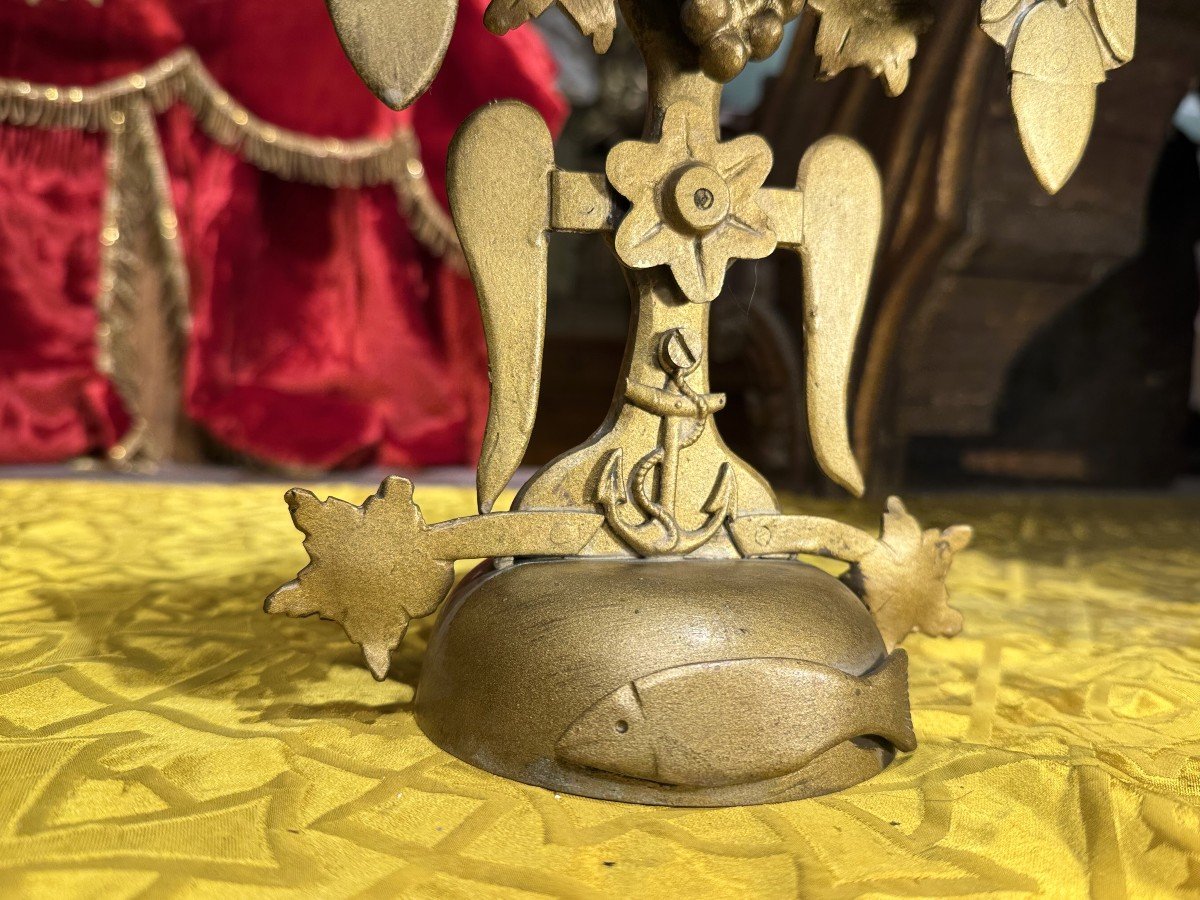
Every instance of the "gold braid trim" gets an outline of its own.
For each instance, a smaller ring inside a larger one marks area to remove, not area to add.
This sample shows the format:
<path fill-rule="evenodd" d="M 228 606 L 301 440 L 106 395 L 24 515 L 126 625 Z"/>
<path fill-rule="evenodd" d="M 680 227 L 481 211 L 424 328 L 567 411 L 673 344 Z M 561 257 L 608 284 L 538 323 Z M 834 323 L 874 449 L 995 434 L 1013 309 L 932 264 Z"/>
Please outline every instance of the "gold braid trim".
<path fill-rule="evenodd" d="M 124 112 L 133 97 L 147 97 L 155 111 L 160 111 L 173 103 L 181 92 L 186 72 L 199 62 L 192 51 L 185 49 L 174 53 L 145 70 L 91 87 L 45 85 L 9 79 L 0 79 L 0 122 L 27 127 L 79 129 L 94 132 L 111 130 L 113 112 Z"/>
<path fill-rule="evenodd" d="M 180 100 L 188 105 L 205 135 L 260 169 L 287 180 L 334 188 L 392 184 L 415 236 L 427 249 L 461 269 L 461 258 L 453 223 L 431 192 L 425 174 L 418 141 L 410 128 L 401 129 L 387 139 L 346 140 L 308 135 L 271 125 L 248 111 L 219 86 L 192 49 L 184 48 L 139 72 L 91 87 L 53 86 L 0 78 L 0 123 L 41 128 L 67 128 L 110 132 L 113 113 L 125 113 L 133 102 L 147 102 L 154 113 L 162 112 Z"/>
<path fill-rule="evenodd" d="M 96 329 L 97 369 L 109 378 L 124 401 L 132 418 L 132 424 L 119 443 L 108 450 L 108 460 L 119 465 L 130 463 L 144 451 L 149 423 L 143 413 L 136 369 L 126 352 L 136 301 L 138 257 L 128 249 L 128 237 L 134 223 L 125 221 L 131 200 L 127 174 L 130 169 L 134 148 L 124 112 L 112 109 L 109 114 L 112 123 L 105 157 L 106 191 L 101 218 L 99 292 L 96 302 L 98 324 Z"/>
<path fill-rule="evenodd" d="M 108 452 L 109 461 L 123 468 L 169 455 L 180 403 L 179 387 L 190 324 L 187 269 L 178 240 L 178 226 L 153 111 L 145 97 L 134 97 L 123 110 L 110 111 L 106 160 L 107 189 L 102 213 L 99 294 L 97 301 L 97 368 L 111 379 L 134 420 L 128 432 Z M 153 300 L 147 304 L 147 284 L 154 284 Z"/>

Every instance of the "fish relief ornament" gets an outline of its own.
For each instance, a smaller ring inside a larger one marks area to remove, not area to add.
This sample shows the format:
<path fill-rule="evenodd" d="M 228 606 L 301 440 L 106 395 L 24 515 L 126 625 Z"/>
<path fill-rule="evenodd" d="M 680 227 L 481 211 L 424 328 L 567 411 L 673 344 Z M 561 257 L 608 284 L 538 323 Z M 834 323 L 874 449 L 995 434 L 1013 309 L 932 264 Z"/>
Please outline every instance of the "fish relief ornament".
<path fill-rule="evenodd" d="M 709 315 L 732 261 L 793 251 L 804 268 L 806 403 L 813 454 L 827 476 L 861 496 L 864 480 L 851 450 L 846 408 L 853 356 L 882 228 L 880 173 L 864 148 L 846 137 L 827 137 L 807 151 L 792 188 L 766 188 L 772 149 L 757 135 L 723 140 L 717 116 L 723 84 L 780 46 L 786 24 L 807 7 L 801 0 L 561 0 L 561 7 L 602 53 L 623 20 L 647 61 L 649 107 L 644 137 L 614 146 L 601 173 L 559 168 L 548 126 L 520 102 L 491 103 L 464 122 L 450 148 L 447 183 L 452 214 L 478 295 L 488 348 L 492 398 L 477 477 L 479 515 L 436 524 L 425 522 L 408 480 L 392 476 L 360 506 L 294 489 L 286 497 L 311 563 L 266 600 L 267 612 L 339 621 L 381 681 L 412 620 L 437 612 L 414 701 L 416 721 L 433 743 L 477 767 L 529 784 L 589 797 L 674 806 L 744 805 L 804 798 L 850 787 L 878 773 L 917 743 L 910 716 L 904 638 L 914 630 L 949 638 L 962 629 L 962 616 L 950 606 L 945 583 L 955 555 L 971 542 L 971 528 L 923 529 L 897 497 L 888 501 L 879 536 L 820 516 L 784 515 L 767 481 L 727 448 L 716 427 L 726 397 L 709 384 Z M 608 239 L 631 285 L 633 320 L 613 407 L 592 438 L 540 469 L 521 488 L 509 512 L 492 511 L 528 448 L 539 393 L 547 302 L 548 234 L 589 233 Z M 1018 115 L 1049 83 L 1076 97 L 1095 89 L 1096 72 L 1131 55 L 1130 0 L 985 0 L 982 13 L 990 34 L 1008 43 Z M 434 79 L 454 26 L 458 0 L 327 0 L 338 35 L 361 77 L 382 100 L 398 109 L 413 101 Z M 821 20 L 816 39 L 824 76 L 865 65 L 893 95 L 903 91 L 929 9 L 918 0 L 807 0 Z M 544 12 L 554 0 L 491 0 L 484 23 L 500 34 Z M 1021 125 L 1035 162 L 1066 150 L 1045 149 L 1054 131 L 1042 112 Z M 841 579 L 796 559 L 820 555 L 849 564 Z M 486 559 L 455 589 L 455 561 Z M 1071 64 L 1058 67 L 1053 36 L 1088 45 L 1063 47 Z M 1106 40 L 1100 64 L 1088 63 L 1097 34 Z"/>

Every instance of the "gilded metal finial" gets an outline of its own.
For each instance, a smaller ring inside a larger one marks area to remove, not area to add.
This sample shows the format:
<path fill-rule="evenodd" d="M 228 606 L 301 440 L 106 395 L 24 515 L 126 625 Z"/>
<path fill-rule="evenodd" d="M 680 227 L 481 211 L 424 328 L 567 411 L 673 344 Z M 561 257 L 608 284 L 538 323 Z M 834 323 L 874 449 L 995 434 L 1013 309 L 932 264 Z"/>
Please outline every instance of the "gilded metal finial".
<path fill-rule="evenodd" d="M 1136 42 L 1136 0 L 984 0 L 981 12 L 982 29 L 1007 51 L 1012 103 L 1024 149 L 1040 182 L 1049 193 L 1057 193 L 1076 170 L 1083 156 L 1094 125 L 1098 86 L 1106 80 L 1107 72 L 1132 60 Z"/>
<path fill-rule="evenodd" d="M 478 293 L 490 359 L 492 398 L 478 473 L 479 515 L 433 525 L 425 523 L 407 480 L 392 477 L 361 507 L 295 490 L 288 500 L 312 563 L 267 600 L 267 611 L 338 620 L 381 679 L 411 620 L 441 609 L 415 698 L 418 723 L 438 745 L 486 769 L 528 782 L 598 797 L 677 805 L 754 803 L 819 794 L 868 778 L 916 743 L 908 713 L 906 656 L 895 647 L 912 631 L 952 637 L 963 625 L 945 590 L 951 562 L 972 538 L 968 527 L 924 531 L 897 498 L 889 500 L 879 537 L 832 520 L 783 514 L 767 482 L 726 447 L 716 427 L 726 399 L 709 385 L 709 315 L 732 261 L 760 259 L 782 248 L 802 260 L 808 415 L 815 457 L 832 480 L 861 495 L 864 480 L 849 446 L 847 398 L 853 359 L 882 224 L 882 189 L 878 169 L 864 149 L 846 137 L 827 137 L 806 152 L 792 188 L 764 188 L 773 157 L 760 136 L 721 140 L 718 114 L 721 86 L 752 58 L 773 53 L 800 0 L 620 0 L 620 12 L 647 60 L 651 103 L 644 136 L 612 149 L 603 174 L 558 167 L 550 132 L 535 111 L 515 101 L 487 105 L 464 123 L 449 152 L 448 189 L 455 225 Z M 491 510 L 525 455 L 537 408 L 547 305 L 547 236 L 555 230 L 602 235 L 625 267 L 635 313 L 614 404 L 594 435 L 532 475 L 507 514 Z M 1016 106 L 1036 168 L 1062 176 L 1062 156 L 1042 107 L 1047 83 L 1065 97 L 1133 50 L 1118 0 L 986 0 L 983 16 L 994 35 L 1009 34 Z M 437 69 L 457 7 L 453 0 L 328 0 L 344 45 L 370 87 L 394 106 L 411 101 Z M 903 90 L 929 10 L 913 0 L 808 0 L 821 19 L 816 44 L 828 76 L 854 64 L 868 67 L 893 94 Z M 608 47 L 618 20 L 614 0 L 558 0 L 600 52 Z M 543 12 L 553 0 L 492 0 L 484 21 L 498 33 Z M 799 554 L 832 557 L 850 566 L 841 581 L 795 560 Z M 452 595 L 453 561 L 487 559 Z M 1083 46 L 1084 25 L 1108 41 L 1099 62 Z"/>

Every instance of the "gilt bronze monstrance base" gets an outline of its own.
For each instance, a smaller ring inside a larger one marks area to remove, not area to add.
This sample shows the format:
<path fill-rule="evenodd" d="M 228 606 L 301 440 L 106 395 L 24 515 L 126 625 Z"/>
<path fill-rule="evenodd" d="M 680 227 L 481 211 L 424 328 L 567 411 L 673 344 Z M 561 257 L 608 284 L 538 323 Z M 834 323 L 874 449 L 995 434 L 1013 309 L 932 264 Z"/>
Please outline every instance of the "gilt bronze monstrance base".
<path fill-rule="evenodd" d="M 636 561 L 614 560 L 532 561 L 498 569 L 486 563 L 446 604 L 432 633 L 416 696 L 417 723 L 436 744 L 461 759 L 502 776 L 563 792 L 605 799 L 674 806 L 726 806 L 797 799 L 844 788 L 877 774 L 894 757 L 894 747 L 911 750 L 915 743 L 909 717 L 904 653 L 889 655 L 866 607 L 845 585 L 816 568 L 785 560 Z"/>
<path fill-rule="evenodd" d="M 768 483 L 724 445 L 714 423 L 726 400 L 708 384 L 709 313 L 731 262 L 792 250 L 803 264 L 807 402 L 814 455 L 829 477 L 857 495 L 864 489 L 847 430 L 847 386 L 883 216 L 880 174 L 862 147 L 840 136 L 819 141 L 804 157 L 792 188 L 765 188 L 772 151 L 757 135 L 722 141 L 718 117 L 721 89 L 748 61 L 773 54 L 804 0 L 620 0 L 620 10 L 647 63 L 649 106 L 644 138 L 613 147 L 602 174 L 556 167 L 551 133 L 533 109 L 501 102 L 478 111 L 461 128 L 450 151 L 448 188 L 455 224 L 479 297 L 490 357 L 491 406 L 478 473 L 479 515 L 429 526 L 414 502 L 411 482 L 391 477 L 361 507 L 296 490 L 287 497 L 312 563 L 267 600 L 267 611 L 338 620 L 381 680 L 411 620 L 440 610 L 416 693 L 416 720 L 434 743 L 473 765 L 518 781 L 597 798 L 667 805 L 708 806 L 779 802 L 842 789 L 870 777 L 916 745 L 909 709 L 906 654 L 897 646 L 912 630 L 952 637 L 963 620 L 948 604 L 945 582 L 953 558 L 972 538 L 968 527 L 924 531 L 896 497 L 888 501 L 879 537 L 831 520 L 782 513 Z M 593 437 L 535 473 L 504 514 L 491 509 L 522 461 L 537 407 L 547 299 L 547 235 L 554 231 L 596 233 L 608 240 L 625 271 L 635 310 L 614 404 Z M 367 83 L 392 106 L 405 106 L 432 80 L 452 31 L 458 0 L 328 0 L 343 43 Z M 1093 69 L 1061 66 L 1064 35 L 1089 46 L 1126 0 L 985 0 L 984 21 L 997 39 L 1011 32 L 1010 61 L 1042 160 L 1076 152 L 1071 142 L 1045 143 L 1042 97 L 1076 77 L 1095 95 Z M 913 0 L 807 0 L 823 16 L 817 44 L 830 75 L 846 65 L 867 64 L 894 93 L 904 89 L 922 15 Z M 559 0 L 602 52 L 618 24 L 613 0 Z M 551 0 L 492 0 L 484 22 L 500 33 L 543 11 Z M 796 560 L 804 554 L 841 560 L 849 567 L 840 579 Z M 452 594 L 455 560 L 488 559 Z"/>

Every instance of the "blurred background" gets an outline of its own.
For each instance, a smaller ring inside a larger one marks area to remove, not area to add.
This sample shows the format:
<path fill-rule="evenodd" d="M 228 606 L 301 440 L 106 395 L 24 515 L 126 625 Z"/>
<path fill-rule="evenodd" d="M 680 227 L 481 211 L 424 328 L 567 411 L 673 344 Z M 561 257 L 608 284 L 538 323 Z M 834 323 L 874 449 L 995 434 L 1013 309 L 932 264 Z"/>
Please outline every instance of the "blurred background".
<path fill-rule="evenodd" d="M 434 468 L 425 478 L 471 482 L 487 407 L 486 353 L 474 301 L 444 207 L 444 157 L 454 129 L 471 110 L 492 99 L 514 96 L 534 105 L 560 133 L 560 165 L 599 171 L 611 146 L 640 133 L 645 87 L 637 52 L 622 31 L 602 58 L 557 9 L 500 40 L 482 29 L 483 0 L 464 0 L 447 62 L 433 88 L 411 111 L 391 113 L 361 86 L 341 52 L 321 0 L 25 0 L 0 11 L 0 474 L 201 478 L 353 476 Z M 1200 360 L 1197 353 L 1200 244 L 1200 12 L 1194 0 L 1144 0 L 1140 12 L 1137 58 L 1101 87 L 1095 133 L 1080 169 L 1057 197 L 1046 196 L 1029 169 L 1011 118 L 1002 53 L 976 27 L 977 5 L 944 2 L 916 57 L 909 89 L 895 100 L 861 70 L 818 82 L 811 14 L 792 24 L 786 46 L 768 62 L 752 64 L 725 92 L 727 133 L 760 132 L 775 146 L 774 184 L 792 185 L 800 156 L 826 133 L 852 134 L 872 151 L 885 177 L 885 232 L 859 349 L 853 394 L 853 436 L 873 494 L 905 488 L 1184 488 L 1200 471 Z M 729 443 L 784 489 L 836 493 L 813 464 L 805 435 L 799 264 L 780 253 L 768 260 L 737 264 L 713 312 L 713 383 L 730 397 L 719 424 Z M 630 308 L 618 267 L 605 242 L 591 235 L 552 238 L 550 311 L 541 407 L 526 466 L 536 466 L 586 439 L 604 417 L 617 378 Z"/>

